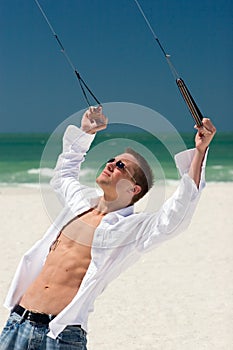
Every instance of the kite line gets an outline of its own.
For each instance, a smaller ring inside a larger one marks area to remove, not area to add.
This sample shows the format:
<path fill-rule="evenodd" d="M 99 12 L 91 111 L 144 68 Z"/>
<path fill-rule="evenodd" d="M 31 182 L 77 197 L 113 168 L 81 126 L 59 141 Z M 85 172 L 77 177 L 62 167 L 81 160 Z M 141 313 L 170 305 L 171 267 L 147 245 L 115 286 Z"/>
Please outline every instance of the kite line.
<path fill-rule="evenodd" d="M 61 41 L 56 33 L 44 11 L 38 1 L 39 0 L 34 0 L 38 7 L 42 15 L 46 21 L 53 35 L 57 42 L 69 65 L 74 72 L 76 77 L 77 78 L 81 88 L 84 98 L 89 106 L 91 105 L 87 96 L 87 90 L 89 93 L 97 103 L 97 104 L 101 105 L 100 101 L 99 101 L 91 90 L 82 78 L 80 74 L 76 68 L 75 67 L 67 53 Z"/>
<path fill-rule="evenodd" d="M 197 126 L 202 126 L 202 122 L 203 116 L 192 96 L 187 87 L 183 79 L 180 77 L 171 61 L 170 56 L 166 51 L 154 31 L 141 6 L 138 1 L 139 0 L 134 0 L 149 29 L 162 52 L 165 57 L 171 71 L 176 81 L 176 83 L 187 106 L 196 123 Z M 89 107 L 91 105 L 88 98 L 87 91 L 97 103 L 97 104 L 101 105 L 100 101 L 99 101 L 91 90 L 82 78 L 80 74 L 73 64 L 62 43 L 51 24 L 47 16 L 41 6 L 38 0 L 34 0 L 38 7 L 41 13 L 48 25 L 51 31 L 67 61 L 69 65 L 75 74 L 76 78 L 77 78 L 84 97 Z"/>
<path fill-rule="evenodd" d="M 146 23 L 154 38 L 161 50 L 166 59 L 169 66 L 174 77 L 175 77 L 176 83 L 187 106 L 188 106 L 189 110 L 195 121 L 197 126 L 203 126 L 202 122 L 203 116 L 187 87 L 184 82 L 182 78 L 180 77 L 170 59 L 171 56 L 167 53 L 153 29 L 142 8 L 139 3 L 138 0 L 134 0 L 138 8 Z"/>

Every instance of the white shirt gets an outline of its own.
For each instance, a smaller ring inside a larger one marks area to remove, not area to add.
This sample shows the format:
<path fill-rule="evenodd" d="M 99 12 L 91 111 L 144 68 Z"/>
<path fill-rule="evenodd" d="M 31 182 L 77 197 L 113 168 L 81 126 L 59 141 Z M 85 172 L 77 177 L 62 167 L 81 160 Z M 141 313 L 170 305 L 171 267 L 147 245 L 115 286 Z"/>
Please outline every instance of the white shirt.
<path fill-rule="evenodd" d="M 92 259 L 78 291 L 73 299 L 49 324 L 50 331 L 47 335 L 55 339 L 58 335 L 68 325 L 80 324 L 85 331 L 87 329 L 88 314 L 92 311 L 95 299 L 101 294 L 108 284 L 127 268 L 139 259 L 142 254 L 147 252 L 155 246 L 183 231 L 189 224 L 198 201 L 200 192 L 205 185 L 204 174 L 206 158 L 203 163 L 199 191 L 194 182 L 187 174 L 194 154 L 194 149 L 179 153 L 175 158 L 176 163 L 182 177 L 178 188 L 171 198 L 166 201 L 157 213 L 134 213 L 132 206 L 109 213 L 104 217 L 95 231 L 91 251 Z M 67 129 L 63 138 L 63 153 L 59 156 L 51 184 L 62 200 L 65 207 L 46 233 L 23 257 L 20 262 L 12 282 L 4 305 L 11 310 L 19 301 L 29 286 L 39 274 L 49 252 L 50 247 L 62 229 L 71 219 L 95 206 L 98 202 L 100 197 L 96 189 L 81 185 L 78 180 L 78 176 L 81 164 L 84 159 L 94 137 L 71 125 Z"/>

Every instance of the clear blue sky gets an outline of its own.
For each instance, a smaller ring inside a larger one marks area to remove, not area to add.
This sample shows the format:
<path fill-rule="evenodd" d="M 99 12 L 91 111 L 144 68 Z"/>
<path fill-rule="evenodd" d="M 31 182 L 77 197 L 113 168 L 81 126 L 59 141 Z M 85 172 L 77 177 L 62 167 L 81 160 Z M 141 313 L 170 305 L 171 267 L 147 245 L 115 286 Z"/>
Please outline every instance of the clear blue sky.
<path fill-rule="evenodd" d="M 83 78 L 102 102 L 134 102 L 155 109 L 172 122 L 179 131 L 192 131 L 193 122 L 177 88 L 166 62 L 136 6 L 134 0 L 39 0 L 42 6 L 73 62 Z M 1 75 L 0 132 L 32 132 L 51 131 L 67 117 L 86 106 L 77 81 L 60 50 L 38 8 L 33 0 L 2 0 L 0 6 Z M 139 1 L 166 51 L 171 54 L 172 61 L 180 75 L 185 81 L 203 113 L 213 119 L 219 130 L 226 131 L 233 131 L 233 99 L 232 95 L 233 87 L 232 59 L 233 55 L 233 0 L 141 0 Z"/>

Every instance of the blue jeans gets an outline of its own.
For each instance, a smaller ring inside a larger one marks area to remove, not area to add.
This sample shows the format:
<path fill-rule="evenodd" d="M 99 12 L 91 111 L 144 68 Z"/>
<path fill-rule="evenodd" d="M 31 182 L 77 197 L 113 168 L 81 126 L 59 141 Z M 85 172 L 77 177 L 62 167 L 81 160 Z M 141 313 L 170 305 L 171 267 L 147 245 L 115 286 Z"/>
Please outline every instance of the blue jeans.
<path fill-rule="evenodd" d="M 45 335 L 49 332 L 48 325 L 36 324 L 27 320 L 22 319 L 22 317 L 15 313 L 12 313 L 8 319 L 0 337 L 0 350 L 87 350 L 86 345 L 87 342 L 86 337 L 86 332 L 80 328 L 76 326 L 68 326 L 60 333 L 56 339 L 53 339 Z"/>

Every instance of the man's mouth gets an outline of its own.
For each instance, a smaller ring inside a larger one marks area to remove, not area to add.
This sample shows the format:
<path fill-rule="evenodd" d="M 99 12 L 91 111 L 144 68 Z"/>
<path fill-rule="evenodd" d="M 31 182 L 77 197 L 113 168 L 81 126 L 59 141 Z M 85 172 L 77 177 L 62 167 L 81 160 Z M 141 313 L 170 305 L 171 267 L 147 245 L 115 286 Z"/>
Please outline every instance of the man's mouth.
<path fill-rule="evenodd" d="M 102 173 L 102 175 L 104 175 L 110 177 L 111 176 L 110 173 L 108 173 L 105 169 Z"/>

